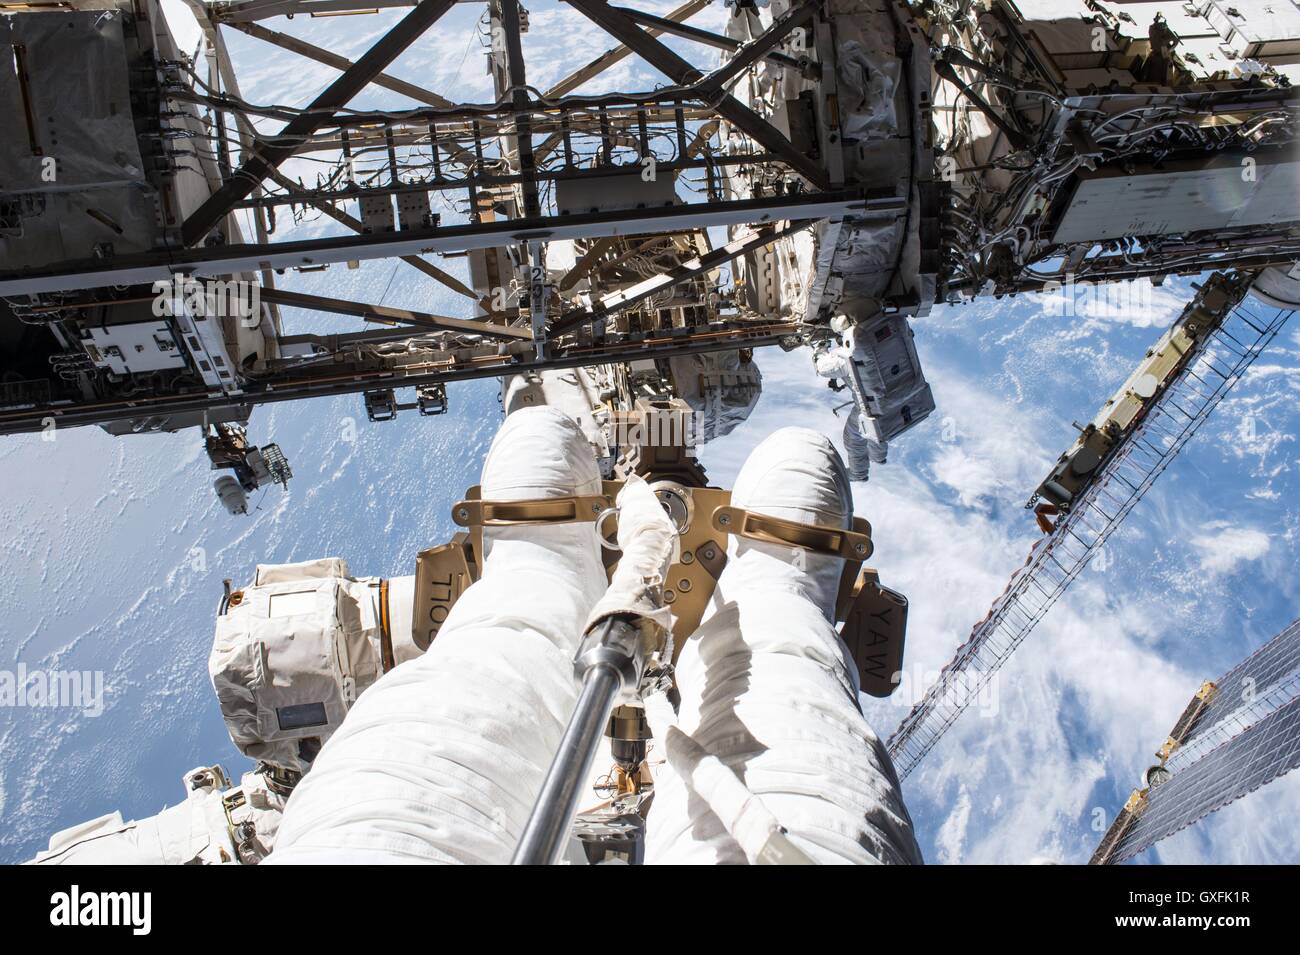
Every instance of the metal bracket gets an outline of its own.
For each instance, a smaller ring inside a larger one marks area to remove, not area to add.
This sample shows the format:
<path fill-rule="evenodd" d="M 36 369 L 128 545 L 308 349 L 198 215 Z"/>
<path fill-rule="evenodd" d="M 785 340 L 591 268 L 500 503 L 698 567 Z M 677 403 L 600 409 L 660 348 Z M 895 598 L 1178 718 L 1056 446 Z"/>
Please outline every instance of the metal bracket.
<path fill-rule="evenodd" d="M 715 508 L 712 517 L 712 525 L 718 531 L 758 542 L 779 544 L 854 561 L 861 561 L 870 557 L 873 551 L 870 524 L 864 519 L 854 517 L 852 530 L 801 523 L 729 506 Z"/>
<path fill-rule="evenodd" d="M 467 527 L 592 522 L 611 505 L 610 497 L 601 496 L 577 496 L 509 501 L 491 501 L 468 499 L 458 502 L 452 509 L 453 522 L 458 526 Z"/>
<path fill-rule="evenodd" d="M 908 611 L 908 600 L 900 593 L 880 585 L 877 572 L 869 567 L 857 571 L 858 564 L 851 563 L 846 566 L 846 575 L 852 572 L 857 580 L 847 595 L 841 595 L 840 610 L 836 618 L 843 620 L 840 635 L 858 670 L 860 687 L 866 694 L 879 698 L 887 698 L 898 688 L 903 661 Z"/>

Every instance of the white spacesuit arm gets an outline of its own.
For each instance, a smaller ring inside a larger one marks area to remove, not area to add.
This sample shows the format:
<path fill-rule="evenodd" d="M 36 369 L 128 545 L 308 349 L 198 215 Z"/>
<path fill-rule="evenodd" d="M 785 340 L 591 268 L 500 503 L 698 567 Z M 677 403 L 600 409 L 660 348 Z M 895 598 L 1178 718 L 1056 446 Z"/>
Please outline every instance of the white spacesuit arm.
<path fill-rule="evenodd" d="M 255 863 L 265 855 L 274 838 L 282 803 L 281 796 L 268 790 L 264 779 L 256 773 L 245 774 L 241 784 L 243 799 L 231 799 L 239 790 L 223 789 L 227 782 L 219 767 L 197 767 L 182 778 L 187 798 L 151 816 L 125 823 L 118 811 L 61 831 L 50 838 L 48 850 L 39 853 L 29 864 L 45 865 L 165 865 Z M 232 823 L 239 832 L 240 847 L 232 839 Z"/>
<path fill-rule="evenodd" d="M 665 692 L 649 694 L 645 699 L 645 711 L 654 739 L 661 741 L 669 765 L 690 791 L 701 798 L 741 849 L 750 864 L 812 864 L 812 860 L 789 841 L 784 829 L 762 800 L 749 790 L 736 773 L 719 759 L 706 751 L 676 725 L 676 717 Z"/>
<path fill-rule="evenodd" d="M 843 378 L 849 373 L 850 351 L 839 344 L 831 344 L 827 343 L 814 352 L 814 368 L 819 376 L 827 379 Z"/>
<path fill-rule="evenodd" d="M 633 615 L 652 621 L 664 631 L 671 629 L 671 612 L 663 603 L 663 586 L 667 570 L 677 556 L 679 537 L 671 521 L 647 483 L 637 475 L 630 475 L 617 499 L 619 514 L 618 527 L 619 563 L 605 593 L 593 608 L 583 632 L 588 632 L 604 619 L 617 615 Z"/>

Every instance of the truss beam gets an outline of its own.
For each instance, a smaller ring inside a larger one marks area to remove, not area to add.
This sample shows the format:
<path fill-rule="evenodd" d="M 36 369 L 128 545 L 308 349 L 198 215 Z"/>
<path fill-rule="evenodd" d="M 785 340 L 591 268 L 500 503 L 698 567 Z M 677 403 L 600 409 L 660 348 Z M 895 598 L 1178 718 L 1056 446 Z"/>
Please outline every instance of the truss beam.
<path fill-rule="evenodd" d="M 48 292 L 167 281 L 176 273 L 216 276 L 268 268 L 312 268 L 354 260 L 435 253 L 452 253 L 543 238 L 548 241 L 616 235 L 632 235 L 794 219 L 903 214 L 907 200 L 894 197 L 866 198 L 860 192 L 847 190 L 832 193 L 788 195 L 638 210 L 634 213 L 612 212 L 462 224 L 425 229 L 331 237 L 266 244 L 227 245 L 120 256 L 110 260 L 91 259 L 47 269 L 0 273 L 0 296 L 29 295 Z"/>
<path fill-rule="evenodd" d="M 628 289 L 612 293 L 597 300 L 590 308 L 574 310 L 565 313 L 550 331 L 550 336 L 560 335 L 589 323 L 605 321 L 609 316 L 674 286 L 705 274 L 748 252 L 756 250 L 809 227 L 811 221 L 793 221 L 774 229 L 765 229 L 735 240 L 704 255 L 686 260 L 676 267 L 637 284 Z"/>
<path fill-rule="evenodd" d="M 707 78 L 696 68 L 657 39 L 651 36 L 626 14 L 610 6 L 602 0 L 567 0 L 571 5 L 680 86 L 689 86 Z M 797 150 L 774 126 L 736 98 L 724 92 L 714 105 L 715 111 L 734 126 L 756 141 L 766 150 L 775 154 L 796 172 L 817 188 L 829 189 L 830 182 L 825 170 L 818 164 Z"/>
<path fill-rule="evenodd" d="M 353 14 L 369 14 L 381 9 L 385 9 L 416 6 L 417 0 L 247 0 L 247 2 L 220 3 L 212 6 L 214 21 L 232 24 L 301 14 L 308 16 L 331 16 Z"/>
<path fill-rule="evenodd" d="M 505 41 L 503 53 L 509 93 L 516 112 L 514 137 L 523 197 L 523 214 L 526 219 L 541 215 L 538 193 L 532 136 L 532 119 L 528 109 L 530 104 L 521 36 L 520 9 L 518 0 L 496 0 L 495 6 L 503 28 Z"/>
<path fill-rule="evenodd" d="M 298 117 L 291 121 L 276 135 L 274 143 L 266 141 L 257 143 L 236 173 L 185 220 L 181 230 L 183 244 L 188 247 L 198 245 L 223 220 L 237 202 L 245 198 L 278 166 L 293 155 L 300 140 L 328 123 L 337 109 L 345 105 L 401 54 L 404 50 L 455 5 L 455 0 L 421 0 L 414 9 L 321 93 Z"/>
<path fill-rule="evenodd" d="M 282 289 L 263 290 L 262 300 L 288 307 L 356 316 L 374 322 L 385 324 L 411 325 L 431 330 L 459 332 L 513 340 L 529 340 L 533 336 L 528 329 L 475 320 L 460 319 L 417 311 L 289 291 Z"/>
<path fill-rule="evenodd" d="M 364 227 L 361 221 L 336 208 L 333 204 L 303 194 L 301 188 L 295 183 L 275 171 L 270 178 L 299 200 L 315 208 L 339 222 L 356 233 L 364 234 Z M 402 261 L 455 292 L 471 299 L 478 300 L 477 294 L 460 280 L 416 255 L 406 255 L 398 257 Z"/>
<path fill-rule="evenodd" d="M 296 377 L 277 376 L 273 386 L 257 385 L 236 396 L 202 393 L 107 399 L 77 406 L 47 406 L 0 412 L 0 434 L 40 431 L 51 418 L 62 428 L 189 413 L 362 392 L 379 387 L 402 388 L 487 378 L 549 368 L 569 368 L 601 363 L 630 362 L 659 354 L 685 355 L 773 345 L 799 330 L 793 321 L 705 330 L 685 338 L 640 336 L 599 347 L 573 348 L 541 360 L 512 353 L 462 363 L 446 357 L 422 371 L 397 373 L 390 367 L 355 369 Z"/>
<path fill-rule="evenodd" d="M 625 14 L 641 26 L 652 28 L 655 32 L 667 34 L 694 41 L 714 48 L 732 52 L 738 51 L 745 45 L 741 41 L 646 12 L 620 6 L 611 8 Z M 785 67 L 802 70 L 804 66 L 799 61 L 785 54 L 769 50 L 763 54 L 762 58 Z"/>
<path fill-rule="evenodd" d="M 545 92 L 544 98 L 549 99 L 567 95 L 615 65 L 632 53 L 632 49 L 624 43 L 617 47 L 607 51 L 578 70 L 570 74 Z M 669 22 L 678 23 L 688 19 L 708 6 L 710 0 L 688 0 L 690 1 L 669 12 L 666 18 Z M 652 28 L 646 32 L 651 36 L 656 36 L 665 31 L 660 28 Z"/>
<path fill-rule="evenodd" d="M 356 64 L 345 57 L 286 34 L 271 30 L 253 22 L 236 22 L 227 23 L 230 27 L 258 39 L 343 72 L 353 68 Z M 432 91 L 380 71 L 371 81 L 374 85 L 399 93 L 412 99 L 435 107 L 453 108 L 453 102 Z"/>

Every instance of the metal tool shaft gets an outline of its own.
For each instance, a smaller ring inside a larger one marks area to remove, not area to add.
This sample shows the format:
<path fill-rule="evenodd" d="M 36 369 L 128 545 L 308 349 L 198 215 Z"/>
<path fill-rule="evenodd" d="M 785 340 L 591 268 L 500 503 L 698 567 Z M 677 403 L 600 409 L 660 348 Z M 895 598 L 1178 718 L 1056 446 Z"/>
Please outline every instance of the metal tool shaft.
<path fill-rule="evenodd" d="M 512 864 L 549 865 L 557 861 L 569 834 L 579 799 L 612 710 L 622 690 L 637 687 L 648 655 L 657 643 L 645 640 L 645 632 L 632 617 L 616 616 L 607 619 L 584 638 L 576 657 L 575 666 L 582 683 L 577 703 L 512 860 Z"/>
<path fill-rule="evenodd" d="M 515 865 L 550 865 L 556 862 L 568 837 L 577 803 L 622 683 L 621 675 L 612 666 L 596 665 L 586 671 L 577 705 L 564 734 L 559 750 L 544 782 L 512 861 Z"/>

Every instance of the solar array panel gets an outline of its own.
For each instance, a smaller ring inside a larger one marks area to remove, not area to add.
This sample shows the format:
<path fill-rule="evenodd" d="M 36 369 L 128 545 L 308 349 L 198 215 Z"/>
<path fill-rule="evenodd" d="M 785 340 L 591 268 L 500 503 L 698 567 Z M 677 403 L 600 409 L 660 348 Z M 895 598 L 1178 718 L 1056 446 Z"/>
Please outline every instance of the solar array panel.
<path fill-rule="evenodd" d="M 1296 695 L 1300 678 L 1300 620 L 1296 620 L 1253 654 L 1243 660 L 1213 683 L 1215 690 L 1167 762 L 1170 771 L 1185 766 L 1235 733 L 1254 723 Z"/>
<path fill-rule="evenodd" d="M 1107 857 L 1093 860 L 1116 864 L 1131 858 L 1150 846 L 1227 804 L 1249 793 L 1300 765 L 1300 697 L 1295 697 L 1266 717 L 1212 750 L 1162 783 L 1153 787 L 1130 813 L 1121 829 L 1107 834 L 1114 847 Z"/>

